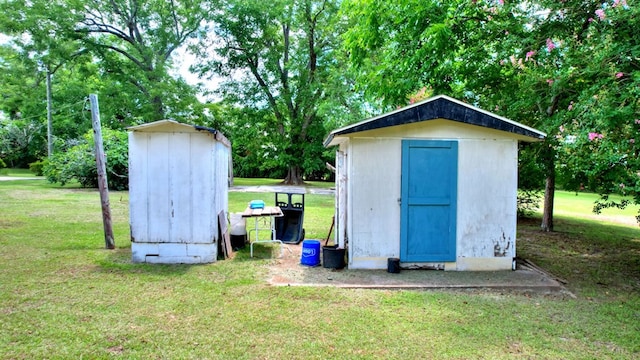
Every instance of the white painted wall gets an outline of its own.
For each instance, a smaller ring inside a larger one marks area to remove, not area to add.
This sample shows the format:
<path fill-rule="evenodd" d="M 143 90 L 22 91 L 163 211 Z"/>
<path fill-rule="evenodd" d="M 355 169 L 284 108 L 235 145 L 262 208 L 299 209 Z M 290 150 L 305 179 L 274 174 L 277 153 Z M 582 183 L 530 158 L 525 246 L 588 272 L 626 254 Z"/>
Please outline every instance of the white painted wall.
<path fill-rule="evenodd" d="M 515 249 L 517 214 L 517 141 L 512 139 L 478 140 L 467 139 L 460 142 L 459 154 L 457 226 L 457 259 L 455 269 L 460 270 L 486 270 L 511 269 L 512 260 L 515 255 Z M 468 260 L 469 258 L 483 259 L 483 261 Z"/>
<path fill-rule="evenodd" d="M 398 201 L 401 193 L 401 143 L 403 139 L 446 140 L 458 140 L 458 150 L 457 262 L 435 265 L 456 270 L 487 270 L 510 269 L 515 250 L 517 173 L 517 140 L 504 132 L 443 120 L 438 120 L 357 133 L 345 138 L 339 149 L 346 153 L 347 193 L 347 224 L 346 235 L 349 241 L 349 267 L 353 269 L 386 269 L 388 257 L 400 257 L 400 205 Z"/>
<path fill-rule="evenodd" d="M 400 232 L 400 207 L 398 201 L 400 194 L 401 154 L 401 144 L 399 140 L 395 139 L 373 138 L 369 139 L 353 138 L 350 142 L 350 147 L 348 155 L 349 172 L 347 193 L 348 197 L 347 230 L 349 242 L 349 267 L 354 269 L 363 268 L 386 268 L 387 257 L 398 257 L 400 252 L 399 236 Z"/>
<path fill-rule="evenodd" d="M 228 170 L 229 148 L 216 140 L 213 134 L 201 131 L 183 132 L 174 131 L 166 132 L 130 131 L 129 136 L 129 168 L 130 218 L 133 262 L 188 263 L 213 262 L 217 257 L 218 221 L 217 215 L 221 210 L 228 211 Z"/>
<path fill-rule="evenodd" d="M 345 248 L 346 240 L 347 206 L 347 175 L 348 177 L 346 162 L 347 161 L 345 152 L 339 149 L 336 153 L 336 175 L 335 173 L 336 189 L 335 214 L 334 221 L 335 225 L 334 238 L 334 244 L 337 244 L 339 248 Z"/>

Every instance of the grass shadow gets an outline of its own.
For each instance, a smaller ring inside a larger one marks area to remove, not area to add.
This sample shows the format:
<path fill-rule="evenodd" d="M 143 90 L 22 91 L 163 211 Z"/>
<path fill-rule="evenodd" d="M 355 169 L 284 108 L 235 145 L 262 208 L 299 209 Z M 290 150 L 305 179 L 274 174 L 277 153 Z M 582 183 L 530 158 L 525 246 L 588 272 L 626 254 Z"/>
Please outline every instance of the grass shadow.
<path fill-rule="evenodd" d="M 259 243 L 253 245 L 253 257 L 251 257 L 251 252 L 250 245 L 246 244 L 243 248 L 237 249 L 233 251 L 233 255 L 230 260 L 234 262 L 245 262 L 263 260 L 268 260 L 277 258 L 280 254 L 280 245 L 268 243 Z M 282 251 L 287 251 L 284 247 Z"/>
<path fill-rule="evenodd" d="M 132 260 L 130 247 L 123 247 L 110 250 L 104 250 L 109 252 L 108 255 L 96 262 L 98 272 L 107 273 L 134 274 L 140 274 L 162 276 L 181 276 L 187 274 L 194 267 L 206 265 L 207 264 L 161 264 L 139 263 L 134 263 Z"/>
<path fill-rule="evenodd" d="M 628 226 L 616 225 L 569 217 L 557 216 L 555 220 L 554 232 L 544 232 L 540 230 L 540 218 L 519 219 L 517 248 L 518 256 L 528 259 L 557 276 L 566 280 L 570 289 L 588 296 L 594 296 L 630 293 L 640 293 L 640 229 Z"/>

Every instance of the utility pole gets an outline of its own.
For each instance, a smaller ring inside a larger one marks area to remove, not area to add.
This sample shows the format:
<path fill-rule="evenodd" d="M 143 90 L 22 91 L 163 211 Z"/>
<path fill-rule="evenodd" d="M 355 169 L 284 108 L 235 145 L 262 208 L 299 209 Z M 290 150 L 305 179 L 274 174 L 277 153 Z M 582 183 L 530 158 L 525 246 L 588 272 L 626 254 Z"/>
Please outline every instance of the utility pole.
<path fill-rule="evenodd" d="M 104 152 L 99 110 L 97 94 L 90 94 L 91 112 L 94 137 L 96 163 L 98 175 L 98 185 L 100 194 L 102 210 L 104 230 L 105 234 L 105 244 L 107 249 L 115 249 L 115 245 L 112 227 L 109 198 L 108 186 L 106 170 L 106 158 Z"/>
<path fill-rule="evenodd" d="M 47 138 L 48 148 L 47 146 L 48 153 L 48 157 L 51 158 L 53 154 L 53 137 L 52 114 L 52 95 L 51 76 L 51 72 L 48 65 L 45 67 L 46 73 L 46 86 L 47 108 Z"/>

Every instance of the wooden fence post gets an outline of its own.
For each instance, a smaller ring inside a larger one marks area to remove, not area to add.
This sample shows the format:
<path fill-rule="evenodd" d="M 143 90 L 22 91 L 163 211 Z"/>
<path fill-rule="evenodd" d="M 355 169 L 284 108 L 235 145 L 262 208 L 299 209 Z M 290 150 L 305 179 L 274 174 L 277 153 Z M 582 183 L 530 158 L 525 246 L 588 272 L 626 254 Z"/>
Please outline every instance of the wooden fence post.
<path fill-rule="evenodd" d="M 97 94 L 90 94 L 91 111 L 94 136 L 95 151 L 98 176 L 98 185 L 100 194 L 102 210 L 105 239 L 105 245 L 107 249 L 114 249 L 115 245 L 112 227 L 109 198 L 108 186 L 106 170 L 106 158 L 104 152 L 98 102 Z"/>

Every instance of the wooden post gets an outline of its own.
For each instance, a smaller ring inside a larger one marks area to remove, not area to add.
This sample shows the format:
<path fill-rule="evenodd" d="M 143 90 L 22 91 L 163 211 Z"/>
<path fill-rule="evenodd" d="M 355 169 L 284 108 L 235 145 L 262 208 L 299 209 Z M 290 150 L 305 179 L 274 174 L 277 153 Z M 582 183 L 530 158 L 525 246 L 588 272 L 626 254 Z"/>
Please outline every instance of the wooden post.
<path fill-rule="evenodd" d="M 98 101 L 97 95 L 92 94 L 89 96 L 91 105 L 92 125 L 93 126 L 96 162 L 98 177 L 98 185 L 100 194 L 102 209 L 103 221 L 105 236 L 105 244 L 107 249 L 114 249 L 115 247 L 110 210 L 108 186 L 106 171 L 106 158 L 104 152 L 100 120 Z"/>

